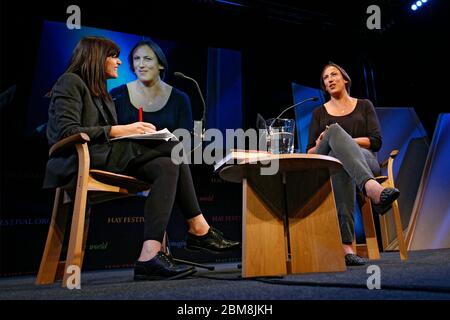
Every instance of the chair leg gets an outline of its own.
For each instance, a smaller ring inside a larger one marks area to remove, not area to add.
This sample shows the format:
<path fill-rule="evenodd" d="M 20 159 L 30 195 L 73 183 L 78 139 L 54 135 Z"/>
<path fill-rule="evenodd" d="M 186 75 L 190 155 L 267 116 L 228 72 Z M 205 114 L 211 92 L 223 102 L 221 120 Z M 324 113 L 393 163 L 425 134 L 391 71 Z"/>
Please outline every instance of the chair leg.
<path fill-rule="evenodd" d="M 87 184 L 83 183 L 79 183 L 77 186 L 71 228 L 67 256 L 64 275 L 62 284 L 63 288 L 67 286 L 67 281 L 70 274 L 68 274 L 67 269 L 70 266 L 78 266 L 81 271 L 83 256 L 83 240 L 85 236 L 85 221 L 86 209 L 87 195 L 88 191 Z"/>
<path fill-rule="evenodd" d="M 53 283 L 55 281 L 60 255 L 64 239 L 67 217 L 67 211 L 63 202 L 64 191 L 60 188 L 56 188 L 56 192 L 52 215 L 46 242 L 37 277 L 36 284 L 40 285 Z"/>
<path fill-rule="evenodd" d="M 399 208 L 397 199 L 392 204 L 392 210 L 394 221 L 399 249 L 400 256 L 401 260 L 407 260 L 408 256 L 406 244 L 403 232 L 403 230 Z M 383 182 L 383 187 L 394 187 L 393 179 L 388 179 L 384 184 Z M 386 234 L 387 232 L 387 224 L 385 221 L 385 225 L 384 227 Z M 386 215 L 382 218 L 386 219 Z M 388 239 L 387 234 L 386 235 L 386 239 Z M 390 173 L 390 176 L 392 176 L 392 173 Z"/>
<path fill-rule="evenodd" d="M 392 207 L 395 225 L 397 235 L 397 239 L 399 247 L 400 256 L 401 260 L 407 260 L 408 258 L 407 248 L 405 242 L 401 220 L 398 204 L 397 200 L 393 202 Z"/>
<path fill-rule="evenodd" d="M 80 266 L 84 265 L 83 264 L 86 249 L 86 245 L 89 232 L 89 228 L 90 218 L 91 208 L 89 204 L 87 204 L 84 222 L 83 242 L 82 243 L 82 252 Z"/>
<path fill-rule="evenodd" d="M 369 259 L 374 260 L 380 259 L 380 256 L 375 227 L 371 205 L 371 201 L 369 197 L 364 197 L 364 199 L 361 210 L 362 217 L 366 241 L 368 257 Z"/>
<path fill-rule="evenodd" d="M 387 214 L 386 214 L 379 216 L 380 228 L 380 232 L 382 241 L 382 245 L 383 251 L 387 250 L 389 244 L 389 240 L 388 225 Z"/>

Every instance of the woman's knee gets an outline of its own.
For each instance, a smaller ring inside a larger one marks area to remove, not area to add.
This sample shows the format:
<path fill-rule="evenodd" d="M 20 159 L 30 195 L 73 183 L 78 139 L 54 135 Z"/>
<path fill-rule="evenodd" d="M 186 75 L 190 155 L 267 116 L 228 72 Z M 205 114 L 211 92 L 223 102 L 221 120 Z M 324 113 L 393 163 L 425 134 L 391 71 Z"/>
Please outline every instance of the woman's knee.
<path fill-rule="evenodd" d="M 156 159 L 154 160 L 156 160 L 161 171 L 169 174 L 178 176 L 179 172 L 179 164 L 175 164 L 172 160 L 171 157 L 161 157 Z"/>
<path fill-rule="evenodd" d="M 337 123 L 335 123 L 328 126 L 328 131 L 330 134 L 334 134 L 336 132 L 341 132 L 345 130 Z"/>
<path fill-rule="evenodd" d="M 353 138 L 337 123 L 336 123 L 329 125 L 329 126 L 327 130 L 327 134 L 331 139 L 331 137 L 339 139 L 336 141 L 344 141 L 349 142 L 347 141 L 352 140 L 353 142 Z"/>
<path fill-rule="evenodd" d="M 172 179 L 176 180 L 179 176 L 179 165 L 175 164 L 170 157 L 159 157 L 152 160 L 145 166 L 145 171 L 150 171 L 147 173 L 156 178 L 158 177 L 162 177 L 165 179 Z"/>

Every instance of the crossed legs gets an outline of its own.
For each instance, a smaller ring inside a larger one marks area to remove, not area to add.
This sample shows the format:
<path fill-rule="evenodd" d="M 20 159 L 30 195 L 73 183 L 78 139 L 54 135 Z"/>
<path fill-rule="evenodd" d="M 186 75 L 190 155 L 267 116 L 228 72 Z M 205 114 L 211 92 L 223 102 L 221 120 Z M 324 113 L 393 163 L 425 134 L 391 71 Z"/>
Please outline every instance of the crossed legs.
<path fill-rule="evenodd" d="M 374 178 L 373 172 L 378 173 L 380 169 L 373 154 L 368 150 L 362 149 L 345 130 L 337 124 L 331 124 L 328 129 L 317 149 L 316 153 L 333 156 L 342 162 L 344 169 L 332 177 L 336 203 L 344 251 L 347 254 L 354 254 L 353 250 L 351 245 L 354 239 L 354 212 L 355 194 L 356 188 L 363 192 L 376 204 L 380 202 L 381 193 L 384 189 Z"/>

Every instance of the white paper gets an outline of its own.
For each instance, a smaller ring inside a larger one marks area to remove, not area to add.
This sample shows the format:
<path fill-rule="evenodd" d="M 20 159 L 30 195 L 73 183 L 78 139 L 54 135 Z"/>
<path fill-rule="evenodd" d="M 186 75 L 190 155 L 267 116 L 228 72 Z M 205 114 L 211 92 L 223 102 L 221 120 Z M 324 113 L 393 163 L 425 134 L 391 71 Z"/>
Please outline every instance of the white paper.
<path fill-rule="evenodd" d="M 109 140 L 112 141 L 123 139 L 142 139 L 159 140 L 163 140 L 167 141 L 171 139 L 178 141 L 178 140 L 175 135 L 174 135 L 166 128 L 163 129 L 152 133 L 138 134 L 136 134 L 118 137 Z"/>

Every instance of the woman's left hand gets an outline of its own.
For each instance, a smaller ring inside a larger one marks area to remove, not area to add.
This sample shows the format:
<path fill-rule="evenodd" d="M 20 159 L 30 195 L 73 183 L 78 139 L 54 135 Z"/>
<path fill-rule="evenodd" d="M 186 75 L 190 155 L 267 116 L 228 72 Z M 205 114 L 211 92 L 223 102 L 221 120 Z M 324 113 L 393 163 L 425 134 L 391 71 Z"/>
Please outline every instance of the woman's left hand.
<path fill-rule="evenodd" d="M 118 125 L 112 126 L 110 132 L 110 136 L 113 138 L 127 135 L 138 134 L 152 133 L 156 131 L 156 127 L 153 124 L 145 122 L 136 122 L 131 124 L 125 125 Z"/>

